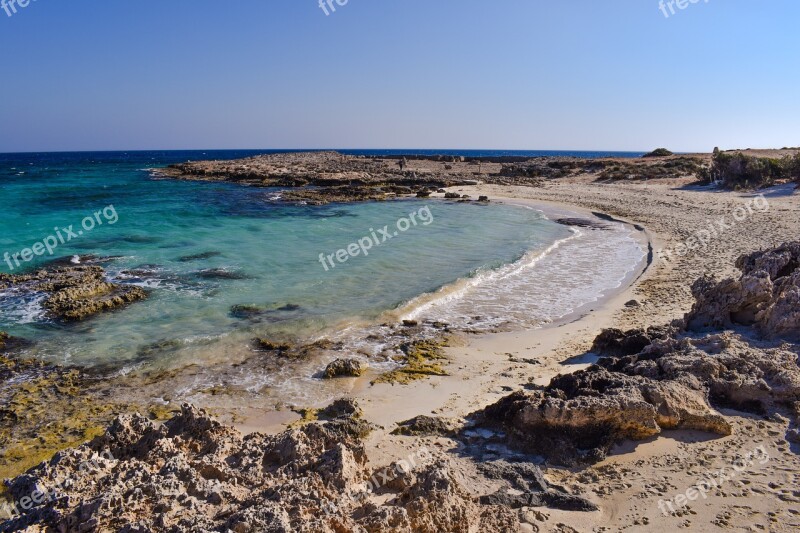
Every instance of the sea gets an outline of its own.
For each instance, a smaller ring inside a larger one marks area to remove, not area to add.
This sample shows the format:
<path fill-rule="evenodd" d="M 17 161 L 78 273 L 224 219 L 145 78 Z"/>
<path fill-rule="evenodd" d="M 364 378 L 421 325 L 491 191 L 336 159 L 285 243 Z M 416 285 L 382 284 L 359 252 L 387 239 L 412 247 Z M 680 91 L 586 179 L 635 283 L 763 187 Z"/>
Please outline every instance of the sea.
<path fill-rule="evenodd" d="M 40 268 L 53 260 L 103 265 L 110 281 L 140 286 L 148 292 L 148 299 L 79 323 L 64 323 L 50 318 L 41 304 L 45 296 L 0 289 L 0 331 L 32 341 L 25 355 L 50 362 L 122 374 L 152 367 L 215 366 L 246 357 L 255 337 L 287 339 L 300 343 L 328 337 L 342 342 L 366 360 L 387 346 L 365 340 L 370 329 L 401 320 L 446 324 L 450 329 L 474 332 L 536 328 L 559 319 L 615 290 L 641 263 L 647 252 L 631 227 L 610 221 L 604 231 L 558 224 L 547 211 L 522 202 L 461 203 L 432 199 L 413 199 L 368 203 L 342 203 L 319 206 L 282 204 L 279 189 L 247 187 L 226 183 L 161 179 L 152 171 L 174 163 L 212 159 L 236 159 L 280 150 L 212 151 L 167 151 L 0 154 L 0 272 L 13 275 Z M 416 155 L 636 157 L 641 153 L 462 150 L 339 150 L 351 155 Z M 248 387 L 280 387 L 287 377 L 266 375 L 248 378 Z M 39 242 L 40 255 L 19 255 Z"/>

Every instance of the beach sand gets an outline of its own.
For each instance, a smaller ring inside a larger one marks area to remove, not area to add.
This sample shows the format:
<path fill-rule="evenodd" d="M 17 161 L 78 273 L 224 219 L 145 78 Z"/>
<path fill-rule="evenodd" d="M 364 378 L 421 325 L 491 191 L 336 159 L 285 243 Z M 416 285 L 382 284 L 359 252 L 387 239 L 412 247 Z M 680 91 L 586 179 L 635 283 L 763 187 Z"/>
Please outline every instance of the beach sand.
<path fill-rule="evenodd" d="M 614 294 L 569 317 L 541 329 L 467 337 L 464 345 L 447 349 L 449 377 L 434 377 L 407 385 L 357 385 L 352 392 L 364 409 L 367 419 L 385 428 L 368 437 L 370 461 L 383 465 L 407 456 L 423 445 L 455 450 L 456 442 L 441 438 L 422 439 L 389 435 L 396 423 L 422 414 L 458 419 L 492 403 L 529 382 L 545 386 L 553 376 L 585 368 L 593 359 L 585 355 L 598 333 L 609 326 L 624 329 L 665 324 L 683 316 L 694 302 L 689 288 L 695 279 L 707 273 L 720 278 L 734 274 L 734 262 L 739 255 L 772 247 L 799 236 L 800 214 L 791 184 L 763 191 L 769 208 L 748 210 L 747 217 L 700 249 L 666 262 L 657 255 L 639 278 Z M 726 413 L 735 429 L 731 436 L 723 438 L 693 431 L 665 431 L 661 436 L 637 443 L 626 442 L 604 461 L 587 469 L 546 469 L 546 477 L 552 482 L 591 499 L 601 510 L 590 513 L 546 510 L 528 513 L 529 523 L 522 523 L 525 531 L 647 531 L 685 529 L 695 531 L 733 530 L 792 531 L 800 527 L 800 492 L 796 490 L 800 469 L 800 460 L 783 437 L 788 421 L 779 417 L 772 420 L 732 411 Z M 602 213 L 642 226 L 655 251 L 674 248 L 719 219 L 730 225 L 743 212 L 735 210 L 754 200 L 755 193 L 722 192 L 693 187 L 688 180 L 627 184 L 596 184 L 588 177 L 549 182 L 540 188 L 482 185 L 450 189 L 456 192 L 506 201 L 528 201 L 553 208 Z M 701 473 L 731 466 L 734 452 L 752 450 L 761 445 L 769 451 L 769 461 L 737 474 L 735 479 L 697 500 L 676 515 L 666 517 L 659 508 L 659 499 L 669 500 L 701 481 Z M 465 472 L 471 467 L 462 461 Z M 639 304 L 626 306 L 633 299 Z"/>

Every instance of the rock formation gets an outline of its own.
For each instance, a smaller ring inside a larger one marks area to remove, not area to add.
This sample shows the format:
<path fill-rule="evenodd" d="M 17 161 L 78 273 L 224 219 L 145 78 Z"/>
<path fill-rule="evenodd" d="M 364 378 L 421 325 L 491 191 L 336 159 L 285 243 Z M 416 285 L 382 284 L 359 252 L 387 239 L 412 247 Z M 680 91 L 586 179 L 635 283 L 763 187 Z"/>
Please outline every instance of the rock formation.
<path fill-rule="evenodd" d="M 147 295 L 144 290 L 136 286 L 113 283 L 106 280 L 104 268 L 93 265 L 91 266 L 52 266 L 28 274 L 16 275 L 0 274 L 0 288 L 12 288 L 24 293 L 43 293 L 48 294 L 43 304 L 52 317 L 68 321 L 79 321 L 102 312 L 113 310 L 139 300 L 145 299 Z"/>
<path fill-rule="evenodd" d="M 730 408 L 763 414 L 783 410 L 793 413 L 800 401 L 800 370 L 796 351 L 780 341 L 796 341 L 800 336 L 800 243 L 790 243 L 775 249 L 744 256 L 736 262 L 743 276 L 718 283 L 703 278 L 692 287 L 697 300 L 684 322 L 689 331 L 670 326 L 628 331 L 605 330 L 597 337 L 591 351 L 604 357 L 587 370 L 554 378 L 548 386 L 538 390 L 514 393 L 479 413 L 478 420 L 485 426 L 504 431 L 511 446 L 547 457 L 551 462 L 570 465 L 601 460 L 613 444 L 624 439 L 640 440 L 656 435 L 664 429 L 695 429 L 723 435 L 731 434 L 731 426 L 713 407 Z"/>
<path fill-rule="evenodd" d="M 692 310 L 686 317 L 687 328 L 694 331 L 710 330 L 740 326 L 752 326 L 765 337 L 770 339 L 783 338 L 791 340 L 800 340 L 800 242 L 793 242 L 769 251 L 758 252 L 741 257 L 735 265 L 743 272 L 738 280 L 728 278 L 718 283 L 708 277 L 697 280 L 691 289 L 697 301 Z"/>
<path fill-rule="evenodd" d="M 362 442 L 349 429 L 346 416 L 325 424 L 313 423 L 273 436 L 254 434 L 246 436 L 213 420 L 206 413 L 185 405 L 180 414 L 160 427 L 139 415 L 120 416 L 102 436 L 79 448 L 63 452 L 9 483 L 9 495 L 29 508 L 20 510 L 19 516 L 2 526 L 2 531 L 19 531 L 29 527 L 69 531 L 109 530 L 136 531 L 338 532 L 343 531 L 370 532 L 392 531 L 405 532 L 510 531 L 519 528 L 516 513 L 503 505 L 482 504 L 461 485 L 446 458 L 426 452 L 377 470 L 369 465 Z"/>
<path fill-rule="evenodd" d="M 325 379 L 330 379 L 338 377 L 358 377 L 362 375 L 365 370 L 361 362 L 355 359 L 337 359 L 327 365 L 324 374 Z"/>

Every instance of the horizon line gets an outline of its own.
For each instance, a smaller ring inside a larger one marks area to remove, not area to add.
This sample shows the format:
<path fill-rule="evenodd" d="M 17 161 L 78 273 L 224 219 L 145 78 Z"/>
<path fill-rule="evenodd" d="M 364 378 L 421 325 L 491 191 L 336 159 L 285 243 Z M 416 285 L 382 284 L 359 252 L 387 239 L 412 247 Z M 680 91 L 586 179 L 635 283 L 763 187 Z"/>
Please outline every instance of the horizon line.
<path fill-rule="evenodd" d="M 31 154 L 98 153 L 158 152 L 162 152 L 241 151 L 306 152 L 341 151 L 393 151 L 397 152 L 404 151 L 412 152 L 417 151 L 440 151 L 444 152 L 473 151 L 542 152 L 587 152 L 610 153 L 648 153 L 654 149 L 641 150 L 621 149 L 552 149 L 530 148 L 388 148 L 381 148 L 177 148 L 161 149 L 157 148 L 141 149 L 95 149 L 67 150 L 36 150 L 14 151 L 0 151 L 0 155 Z M 672 151 L 676 154 L 711 153 L 711 149 L 707 151 Z M 752 150 L 756 149 L 777 150 L 782 148 L 742 148 L 738 150 Z"/>

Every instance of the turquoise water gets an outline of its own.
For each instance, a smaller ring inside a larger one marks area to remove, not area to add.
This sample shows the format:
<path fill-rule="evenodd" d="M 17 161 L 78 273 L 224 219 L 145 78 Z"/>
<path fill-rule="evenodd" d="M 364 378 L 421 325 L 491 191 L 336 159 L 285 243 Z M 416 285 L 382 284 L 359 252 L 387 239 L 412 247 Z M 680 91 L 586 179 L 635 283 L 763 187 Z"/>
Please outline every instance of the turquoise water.
<path fill-rule="evenodd" d="M 29 354 L 61 363 L 117 368 L 160 362 L 179 357 L 197 363 L 214 351 L 216 359 L 223 359 L 232 339 L 241 344 L 255 335 L 309 339 L 352 325 L 380 321 L 386 312 L 405 306 L 423 293 L 434 293 L 458 280 L 500 268 L 574 234 L 569 228 L 551 222 L 536 210 L 506 205 L 487 206 L 418 200 L 321 206 L 285 206 L 274 201 L 280 191 L 223 184 L 152 179 L 147 169 L 185 160 L 250 155 L 245 153 L 139 153 L 129 154 L 57 154 L 0 156 L 0 185 L 2 192 L 0 226 L 0 252 L 12 255 L 43 241 L 72 225 L 73 239 L 58 245 L 52 256 L 42 254 L 24 265 L 29 269 L 55 258 L 89 254 L 112 258 L 102 263 L 113 280 L 145 286 L 151 293 L 147 300 L 79 324 L 60 324 L 49 319 L 40 307 L 41 297 L 23 299 L 12 291 L 0 292 L 0 329 L 36 342 Z M 378 232 L 387 225 L 391 238 L 342 263 L 335 258 L 336 251 Z M 261 311 L 256 316 L 232 312 L 232 307 L 253 305 Z M 335 268 L 321 263 L 319 256 L 333 254 Z M 13 272 L 4 260 L 0 272 Z M 81 224 L 88 215 L 93 224 Z"/>

